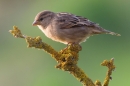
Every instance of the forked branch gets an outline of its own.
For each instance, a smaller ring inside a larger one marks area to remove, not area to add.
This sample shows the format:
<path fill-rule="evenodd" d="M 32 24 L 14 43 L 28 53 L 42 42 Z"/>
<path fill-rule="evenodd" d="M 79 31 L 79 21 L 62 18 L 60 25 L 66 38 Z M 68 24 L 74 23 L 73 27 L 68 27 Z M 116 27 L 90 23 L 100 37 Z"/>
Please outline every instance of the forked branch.
<path fill-rule="evenodd" d="M 48 53 L 57 61 L 58 65 L 55 66 L 55 67 L 64 71 L 67 71 L 71 73 L 69 74 L 71 74 L 83 84 L 83 86 L 101 86 L 101 82 L 97 80 L 95 83 L 95 85 L 93 82 L 77 65 L 79 54 L 78 54 L 81 50 L 81 46 L 77 44 L 70 44 L 64 49 L 62 49 L 62 50 L 58 52 L 55 50 L 49 45 L 41 41 L 43 40 L 38 36 L 39 37 L 31 37 L 23 35 L 22 34 L 20 30 L 19 31 L 18 27 L 14 26 L 12 31 L 11 29 L 9 32 L 15 37 L 20 38 L 21 38 L 25 39 L 28 45 L 26 46 L 28 47 L 32 47 L 40 49 L 42 49 Z M 103 66 L 107 66 L 108 68 L 107 74 L 103 84 L 102 86 L 108 86 L 110 78 L 111 79 L 112 79 L 111 75 L 113 70 L 115 69 L 115 67 L 113 63 L 114 61 L 114 59 L 109 60 L 111 61 L 104 60 L 101 64 Z"/>

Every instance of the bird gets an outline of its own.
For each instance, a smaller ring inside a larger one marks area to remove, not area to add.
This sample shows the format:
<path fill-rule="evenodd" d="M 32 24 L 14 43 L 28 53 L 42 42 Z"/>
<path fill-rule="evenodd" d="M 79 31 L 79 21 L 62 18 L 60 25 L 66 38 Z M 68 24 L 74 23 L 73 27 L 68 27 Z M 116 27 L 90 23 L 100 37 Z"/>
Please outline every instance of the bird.
<path fill-rule="evenodd" d="M 46 10 L 39 12 L 36 16 L 33 23 L 31 24 L 34 26 L 38 26 L 39 28 L 45 35 L 46 36 L 51 39 L 55 41 L 60 42 L 64 44 L 74 43 L 77 44 L 81 44 L 81 43 L 86 41 L 87 39 L 88 38 L 93 35 L 98 34 L 108 34 L 120 36 L 120 34 L 113 32 L 110 31 L 102 28 L 102 27 L 99 26 L 99 24 L 93 22 L 88 19 L 81 16 L 78 16 L 70 13 L 64 12 L 60 12 L 58 13 Z"/>

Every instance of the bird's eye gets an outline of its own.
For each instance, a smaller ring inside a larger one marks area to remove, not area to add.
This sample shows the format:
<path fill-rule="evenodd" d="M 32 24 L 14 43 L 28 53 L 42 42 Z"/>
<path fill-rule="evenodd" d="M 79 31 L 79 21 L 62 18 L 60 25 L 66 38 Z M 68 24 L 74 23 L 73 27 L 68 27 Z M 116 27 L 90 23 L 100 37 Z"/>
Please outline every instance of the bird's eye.
<path fill-rule="evenodd" d="M 40 21 L 44 20 L 42 19 L 44 18 L 40 18 Z"/>

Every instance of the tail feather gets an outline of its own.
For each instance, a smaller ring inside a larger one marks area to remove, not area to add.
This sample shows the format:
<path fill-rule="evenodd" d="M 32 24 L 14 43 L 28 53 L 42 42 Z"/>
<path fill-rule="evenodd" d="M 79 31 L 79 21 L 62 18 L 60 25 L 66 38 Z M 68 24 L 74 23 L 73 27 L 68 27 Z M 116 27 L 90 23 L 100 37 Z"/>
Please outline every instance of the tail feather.
<path fill-rule="evenodd" d="M 92 29 L 92 33 L 95 34 L 112 34 L 110 35 L 122 36 L 120 34 L 107 30 L 102 28 L 98 26 L 97 27 Z"/>
<path fill-rule="evenodd" d="M 104 31 L 106 32 L 104 33 L 113 35 L 118 36 L 122 36 L 120 34 L 113 32 L 106 30 Z"/>

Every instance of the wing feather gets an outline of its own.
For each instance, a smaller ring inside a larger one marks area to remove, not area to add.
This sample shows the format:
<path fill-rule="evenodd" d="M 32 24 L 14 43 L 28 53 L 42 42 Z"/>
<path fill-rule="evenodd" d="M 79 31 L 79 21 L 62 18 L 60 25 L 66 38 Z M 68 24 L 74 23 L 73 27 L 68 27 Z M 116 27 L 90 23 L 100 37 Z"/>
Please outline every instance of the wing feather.
<path fill-rule="evenodd" d="M 92 22 L 86 18 L 80 17 L 82 16 L 78 16 L 68 13 L 57 13 L 58 18 L 56 19 L 58 20 L 56 20 L 59 25 L 60 25 L 61 29 L 68 29 L 74 27 L 79 27 L 84 26 L 93 27 L 98 24 L 95 24 L 97 23 Z"/>

